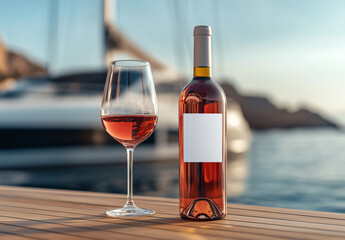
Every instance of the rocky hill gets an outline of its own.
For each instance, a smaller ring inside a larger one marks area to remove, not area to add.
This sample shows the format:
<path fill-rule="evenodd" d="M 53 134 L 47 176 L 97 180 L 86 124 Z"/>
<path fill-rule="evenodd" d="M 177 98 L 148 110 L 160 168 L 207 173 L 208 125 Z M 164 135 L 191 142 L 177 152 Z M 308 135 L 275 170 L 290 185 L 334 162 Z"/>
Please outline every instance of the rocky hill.
<path fill-rule="evenodd" d="M 247 96 L 241 95 L 231 84 L 225 83 L 227 84 L 222 84 L 222 87 L 227 96 L 228 101 L 234 101 L 238 102 L 241 107 L 244 116 L 247 121 L 252 129 L 260 129 L 283 128 L 312 127 L 327 127 L 338 128 L 337 124 L 329 120 L 317 113 L 312 112 L 307 109 L 303 109 L 303 108 L 293 112 L 287 111 L 289 110 L 283 108 L 279 108 L 272 103 L 268 99 L 264 97 L 254 96 Z"/>
<path fill-rule="evenodd" d="M 20 54 L 7 50 L 5 46 L 2 43 L 0 38 L 0 82 L 10 78 L 17 78 L 35 75 L 39 75 L 46 74 L 46 70 L 41 66 L 28 59 L 28 58 Z"/>

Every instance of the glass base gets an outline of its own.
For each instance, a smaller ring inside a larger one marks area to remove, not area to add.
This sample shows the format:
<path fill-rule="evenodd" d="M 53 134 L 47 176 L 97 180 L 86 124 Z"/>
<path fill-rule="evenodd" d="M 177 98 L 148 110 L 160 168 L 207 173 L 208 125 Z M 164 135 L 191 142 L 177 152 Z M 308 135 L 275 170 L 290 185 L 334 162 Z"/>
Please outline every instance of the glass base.
<path fill-rule="evenodd" d="M 145 216 L 149 216 L 155 214 L 155 211 L 150 209 L 139 208 L 135 206 L 124 206 L 123 208 L 117 209 L 113 209 L 109 210 L 106 212 L 107 216 L 112 217 L 128 217 Z"/>

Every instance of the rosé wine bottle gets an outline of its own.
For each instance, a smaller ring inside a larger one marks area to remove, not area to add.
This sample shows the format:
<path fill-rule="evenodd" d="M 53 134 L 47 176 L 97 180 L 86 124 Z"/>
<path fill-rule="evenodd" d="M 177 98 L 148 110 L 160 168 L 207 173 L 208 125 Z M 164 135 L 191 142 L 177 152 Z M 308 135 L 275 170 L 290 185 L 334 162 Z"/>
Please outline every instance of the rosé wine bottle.
<path fill-rule="evenodd" d="M 226 196 L 226 164 L 227 160 L 226 141 L 226 98 L 224 92 L 216 82 L 211 79 L 211 28 L 208 26 L 196 26 L 194 30 L 194 75 L 192 80 L 186 85 L 182 91 L 179 102 L 179 202 L 179 210 L 181 218 L 196 220 L 212 220 L 221 219 L 226 216 L 227 201 Z"/>

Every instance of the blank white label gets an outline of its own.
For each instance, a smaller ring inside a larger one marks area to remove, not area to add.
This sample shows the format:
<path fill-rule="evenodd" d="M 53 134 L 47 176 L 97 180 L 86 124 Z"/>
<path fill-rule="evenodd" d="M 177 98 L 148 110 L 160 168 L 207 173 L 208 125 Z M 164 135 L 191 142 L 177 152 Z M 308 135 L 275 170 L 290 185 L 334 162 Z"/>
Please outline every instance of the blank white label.
<path fill-rule="evenodd" d="M 222 114 L 183 114 L 183 147 L 184 157 L 183 155 L 184 162 L 222 162 Z"/>

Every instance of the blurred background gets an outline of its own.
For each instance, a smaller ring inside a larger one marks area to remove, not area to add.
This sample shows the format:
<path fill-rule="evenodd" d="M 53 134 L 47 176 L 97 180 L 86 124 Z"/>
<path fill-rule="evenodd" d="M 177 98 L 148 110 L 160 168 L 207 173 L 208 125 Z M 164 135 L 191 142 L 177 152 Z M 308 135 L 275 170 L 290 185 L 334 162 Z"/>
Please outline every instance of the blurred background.
<path fill-rule="evenodd" d="M 188 1 L 178 0 L 104 0 L 0 0 L 0 185 L 11 185 L 122 193 L 126 193 L 126 164 L 125 149 L 107 135 L 100 122 L 100 104 L 109 61 L 120 59 L 139 59 L 151 62 L 159 103 L 159 116 L 158 127 L 152 136 L 136 148 L 134 170 L 134 191 L 136 195 L 178 197 L 178 138 L 177 105 L 180 90 L 192 78 L 193 30 L 195 25 L 211 25 L 213 33 L 213 76 L 222 86 L 228 98 L 228 202 L 345 213 L 345 133 L 343 129 L 345 121 L 345 27 L 345 2 L 341 0 L 324 1 L 320 0 L 192 0 Z"/>

